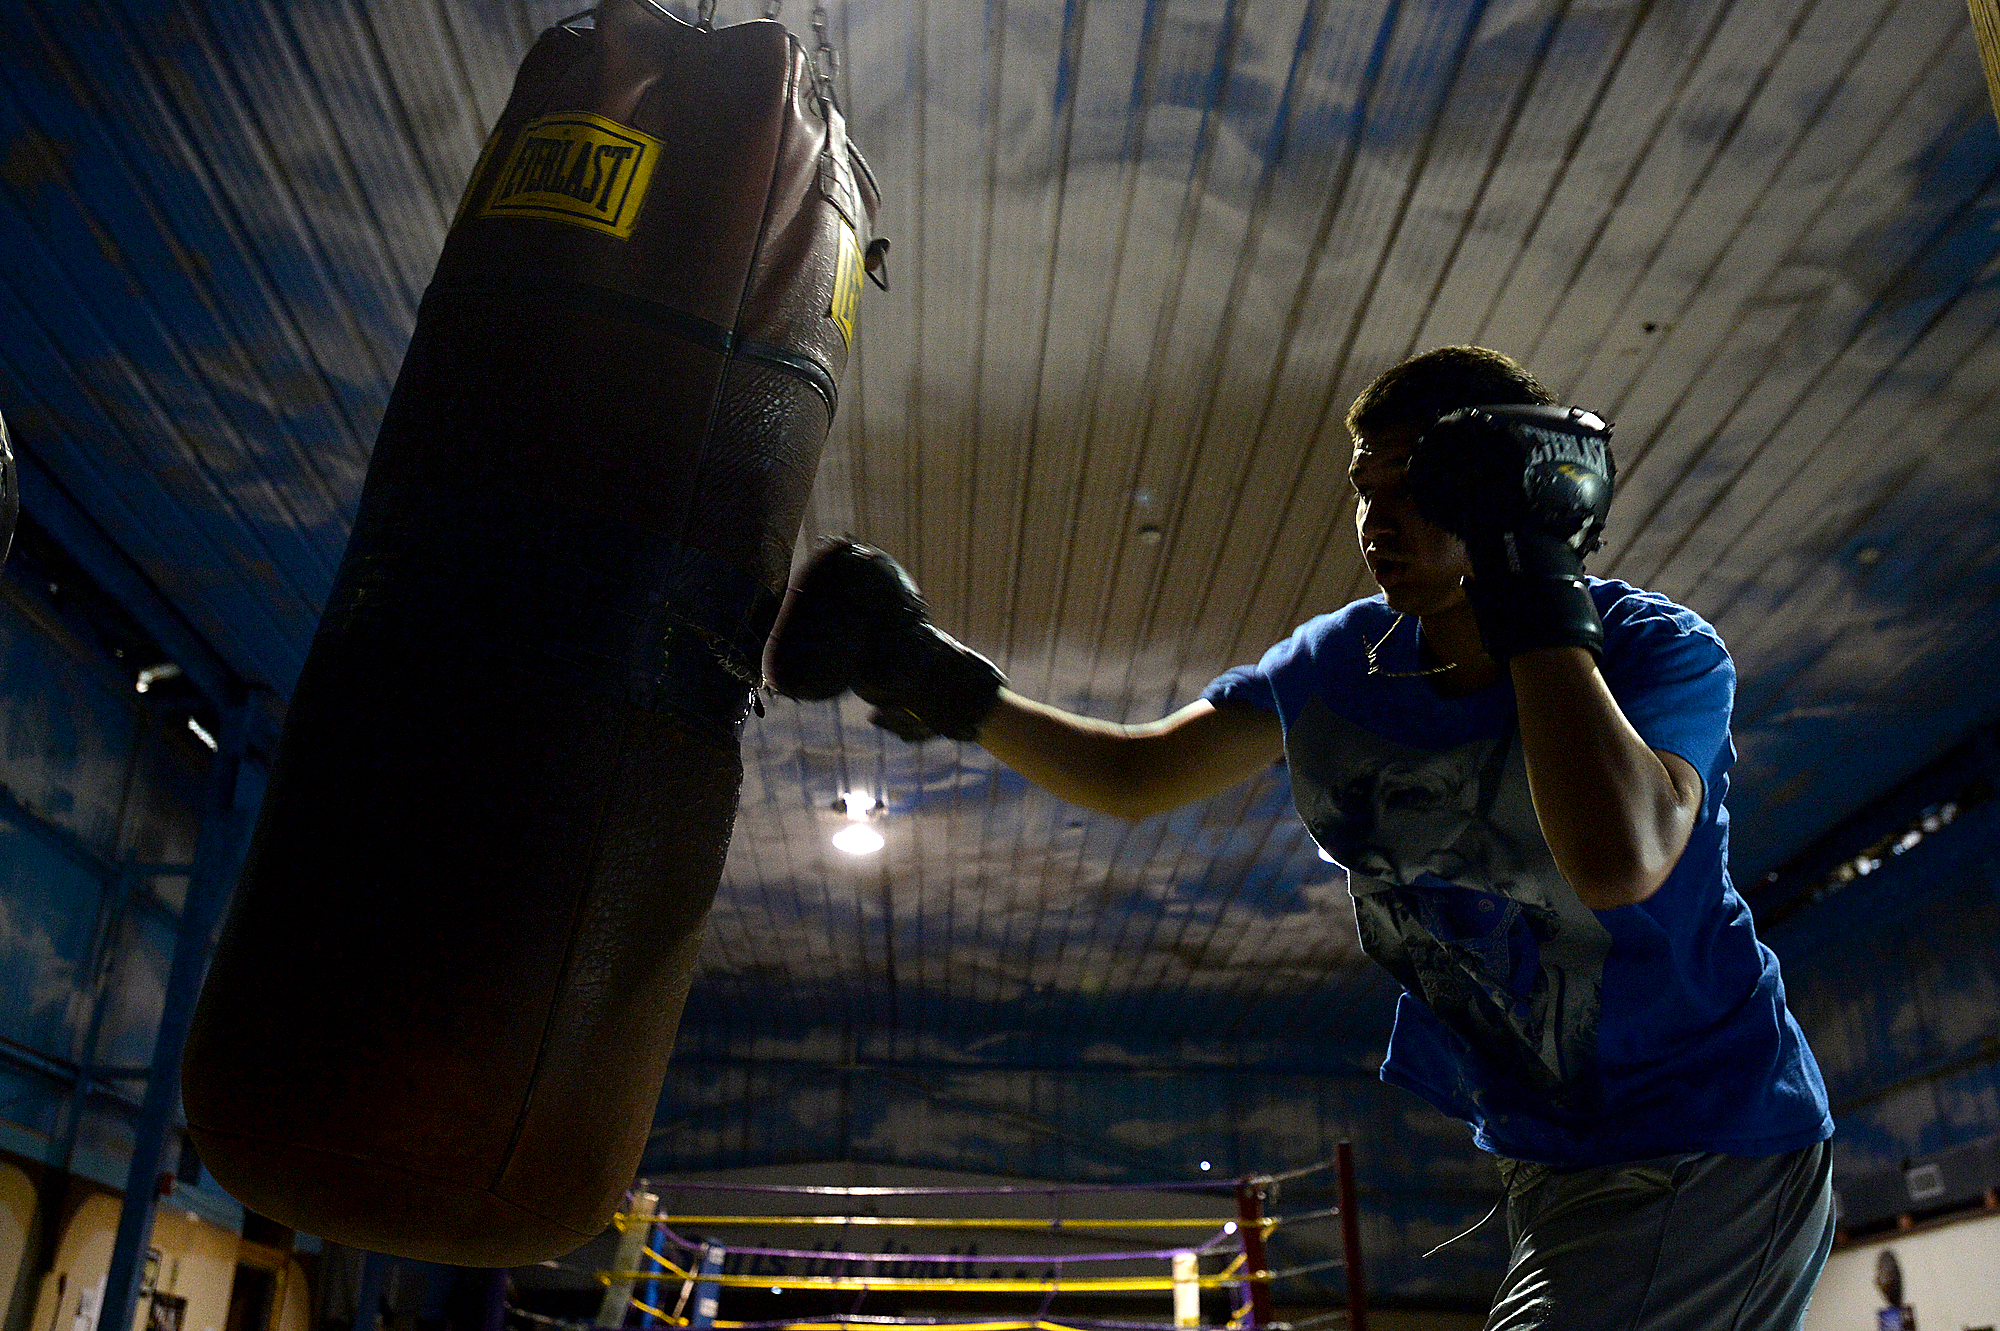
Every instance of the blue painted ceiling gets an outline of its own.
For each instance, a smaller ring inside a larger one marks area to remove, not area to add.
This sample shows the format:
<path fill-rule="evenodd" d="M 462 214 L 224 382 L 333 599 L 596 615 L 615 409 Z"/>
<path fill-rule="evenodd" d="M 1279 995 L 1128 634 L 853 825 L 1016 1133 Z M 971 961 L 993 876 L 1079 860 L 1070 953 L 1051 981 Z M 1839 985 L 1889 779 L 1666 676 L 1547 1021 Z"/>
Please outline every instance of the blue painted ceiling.
<path fill-rule="evenodd" d="M 894 290 L 871 293 L 806 531 L 852 531 L 907 560 L 950 629 L 999 660 L 1023 691 L 1114 719 L 1157 717 L 1315 612 L 1369 591 L 1353 546 L 1341 412 L 1372 374 L 1414 349 L 1476 340 L 1518 355 L 1563 395 L 1616 419 L 1623 485 L 1598 569 L 1677 596 L 1715 620 L 1739 661 L 1736 871 L 1751 884 L 1851 809 L 2000 711 L 2000 450 L 1995 447 L 1997 139 L 1964 7 L 1927 0 L 835 0 L 843 98 L 883 186 Z M 0 12 L 0 405 L 31 468 L 30 503 L 79 508 L 234 674 L 284 695 L 297 673 L 344 541 L 379 417 L 460 187 L 534 34 L 583 0 L 25 0 Z M 1387 991 L 1360 958 L 1342 884 L 1297 826 L 1282 770 L 1208 803 L 1133 826 L 1065 809 L 969 748 L 885 741 L 853 706 L 777 704 L 747 728 L 744 802 L 682 1046 L 737 1056 L 795 1031 L 798 1049 L 926 1061 L 994 1057 L 1121 1065 L 1156 1054 L 1354 1070 L 1380 1045 Z M 884 852 L 852 860 L 828 845 L 843 789 L 881 797 Z"/>

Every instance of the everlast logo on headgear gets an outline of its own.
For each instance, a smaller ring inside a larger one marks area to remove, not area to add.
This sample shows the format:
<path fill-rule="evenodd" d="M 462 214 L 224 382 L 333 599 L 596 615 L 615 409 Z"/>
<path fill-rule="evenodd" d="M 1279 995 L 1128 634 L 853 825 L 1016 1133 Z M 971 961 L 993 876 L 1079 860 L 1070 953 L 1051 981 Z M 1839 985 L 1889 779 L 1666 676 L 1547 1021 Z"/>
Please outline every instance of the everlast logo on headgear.
<path fill-rule="evenodd" d="M 1606 446 L 1602 439 L 1588 438 L 1531 425 L 1518 426 L 1522 433 L 1532 436 L 1534 441 L 1527 458 L 1528 465 L 1537 466 L 1550 463 L 1577 464 L 1599 470 L 1604 469 Z"/>
<path fill-rule="evenodd" d="M 585 226 L 624 239 L 632 233 L 661 148 L 660 141 L 605 118 L 587 113 L 568 113 L 539 117 L 523 125 L 478 216 L 537 217 Z"/>

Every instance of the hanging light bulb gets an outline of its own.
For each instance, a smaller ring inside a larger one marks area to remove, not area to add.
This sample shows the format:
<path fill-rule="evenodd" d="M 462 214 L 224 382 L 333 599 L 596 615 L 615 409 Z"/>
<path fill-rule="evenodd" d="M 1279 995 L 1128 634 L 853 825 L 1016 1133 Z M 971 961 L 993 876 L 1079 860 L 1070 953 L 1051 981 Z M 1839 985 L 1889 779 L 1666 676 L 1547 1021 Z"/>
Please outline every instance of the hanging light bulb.
<path fill-rule="evenodd" d="M 871 854 L 881 850 L 885 843 L 881 834 L 863 822 L 852 822 L 835 833 L 832 838 L 832 844 L 845 853 L 857 856 Z"/>
<path fill-rule="evenodd" d="M 843 790 L 832 806 L 847 819 L 848 823 L 833 835 L 832 840 L 835 847 L 848 854 L 857 856 L 875 853 L 883 848 L 885 838 L 868 824 L 882 815 L 884 805 L 873 792 L 859 789 Z"/>

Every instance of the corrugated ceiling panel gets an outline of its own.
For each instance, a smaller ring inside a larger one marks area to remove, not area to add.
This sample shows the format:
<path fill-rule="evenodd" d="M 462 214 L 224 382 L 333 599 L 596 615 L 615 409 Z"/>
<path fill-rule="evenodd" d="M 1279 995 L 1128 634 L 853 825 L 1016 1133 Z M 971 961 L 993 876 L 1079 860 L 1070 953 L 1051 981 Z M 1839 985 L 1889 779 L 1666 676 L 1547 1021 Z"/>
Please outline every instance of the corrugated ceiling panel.
<path fill-rule="evenodd" d="M 1917 0 L 1750 0 L 1736 4 L 1274 0 L 1069 0 L 1064 5 L 893 0 L 833 6 L 849 118 L 882 183 L 892 291 L 870 293 L 807 531 L 853 531 L 906 559 L 951 629 L 1004 663 L 1027 692 L 1114 718 L 1151 719 L 1312 614 L 1368 589 L 1353 550 L 1342 413 L 1367 378 L 1415 348 L 1474 339 L 1519 353 L 1558 390 L 1616 416 L 1625 478 L 1603 566 L 1684 597 L 1717 620 L 1740 660 L 1738 861 L 1754 872 L 2000 706 L 1994 252 L 1995 131 L 1962 11 Z M 374 430 L 459 188 L 528 45 L 563 4 L 97 0 L 0 14 L 0 393 L 17 437 L 244 675 L 288 688 L 338 557 Z M 745 803 L 695 1007 L 731 1030 L 800 1022 L 889 1031 L 906 1051 L 1099 1030 L 1127 1041 L 1333 1039 L 1348 1004 L 1385 997 L 1361 966 L 1341 885 L 1299 832 L 1281 772 L 1203 806 L 1133 826 L 1074 812 L 1004 776 L 978 750 L 884 742 L 857 706 L 778 704 L 747 728 Z M 859 785 L 889 797 L 883 856 L 853 862 L 829 848 L 837 792 Z"/>
<path fill-rule="evenodd" d="M 1475 337 L 1530 349 L 1551 383 L 1621 414 L 1631 483 L 1614 522 L 1616 571 L 1691 583 L 1738 548 L 1702 526 L 1734 516 L 1740 546 L 1782 557 L 1788 544 L 1730 505 L 1788 494 L 1782 475 L 1822 441 L 1793 418 L 1831 412 L 1836 382 L 1876 405 L 1889 376 L 1840 369 L 1840 355 L 1869 356 L 1867 292 L 1848 316 L 1800 290 L 1808 268 L 1876 213 L 1908 220 L 1909 194 L 1881 187 L 1926 138 L 1924 112 L 1979 123 L 1958 15 L 1823 5 L 1342 9 L 1265 6 L 1149 7 L 1112 24 L 1102 3 L 1049 13 L 986 9 L 983 48 L 925 9 L 903 72 L 955 68 L 963 84 L 918 106 L 890 98 L 885 179 L 901 159 L 940 204 L 909 220 L 925 253 L 864 338 L 860 380 L 873 405 L 851 477 L 866 477 L 850 512 L 917 570 L 947 624 L 1003 661 L 1030 692 L 1113 716 L 1155 716 L 1319 607 L 1363 590 L 1349 544 L 1339 412 L 1366 376 L 1412 348 Z M 1324 912 L 1302 931 L 1265 875 L 1300 844 L 1283 799 L 1227 798 L 1206 811 L 1126 829 L 1045 809 L 944 750 L 883 750 L 850 716 L 836 745 L 895 789 L 930 789 L 901 860 L 893 840 L 882 887 L 848 886 L 905 994 L 941 985 L 967 1013 L 1045 994 L 1036 1011 L 1056 1027 L 1087 1010 L 1153 1038 L 1190 993 L 1218 990 L 1263 1005 L 1276 985 L 1307 993 L 1356 956 L 1286 946 L 1326 936 Z M 1911 51 L 1949 64 L 1950 94 L 1908 69 Z M 840 884 L 841 865 L 821 866 L 812 848 L 802 877 Z M 1240 850 L 1199 838 L 1207 823 L 1232 829 Z M 1934 353 L 1963 348 L 1957 332 L 1933 336 Z M 1878 291 L 1902 281 L 1893 267 L 1870 275 Z"/>

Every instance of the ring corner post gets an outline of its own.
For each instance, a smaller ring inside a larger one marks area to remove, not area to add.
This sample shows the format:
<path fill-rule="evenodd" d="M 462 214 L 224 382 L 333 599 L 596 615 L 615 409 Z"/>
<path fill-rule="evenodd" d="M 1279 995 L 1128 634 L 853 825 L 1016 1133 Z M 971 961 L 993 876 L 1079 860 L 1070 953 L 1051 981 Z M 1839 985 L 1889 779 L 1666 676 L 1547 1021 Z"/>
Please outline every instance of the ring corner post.
<path fill-rule="evenodd" d="M 1367 1314 L 1353 1153 L 1351 1141 L 1342 1140 L 1337 1144 L 1338 1198 L 1351 1331 L 1367 1331 Z"/>
<path fill-rule="evenodd" d="M 1250 1293 L 1250 1325 L 1266 1329 L 1276 1320 L 1270 1286 L 1269 1268 L 1264 1241 L 1265 1234 L 1262 1207 L 1265 1194 L 1263 1179 L 1246 1178 L 1237 1183 L 1236 1194 L 1241 1238 Z"/>

